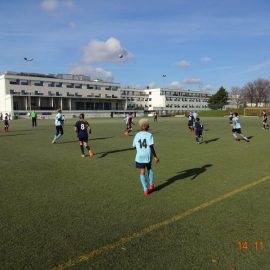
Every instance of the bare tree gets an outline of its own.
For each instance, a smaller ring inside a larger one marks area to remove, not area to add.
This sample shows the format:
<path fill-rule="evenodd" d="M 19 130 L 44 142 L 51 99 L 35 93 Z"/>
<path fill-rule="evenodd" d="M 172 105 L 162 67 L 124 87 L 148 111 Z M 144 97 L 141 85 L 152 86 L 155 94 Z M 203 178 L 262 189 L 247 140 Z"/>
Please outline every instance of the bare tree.
<path fill-rule="evenodd" d="M 259 103 L 261 105 L 263 102 L 264 104 L 268 103 L 269 99 L 270 89 L 270 85 L 268 80 L 259 78 L 260 79 L 256 79 L 258 80 L 253 81 L 254 86 L 256 90 L 255 100 L 256 104 L 257 107 Z"/>
<path fill-rule="evenodd" d="M 253 82 L 248 82 L 243 88 L 243 95 L 245 102 L 247 102 L 251 104 L 251 108 L 252 107 L 255 100 L 256 94 L 256 90 Z"/>
<path fill-rule="evenodd" d="M 244 90 L 239 87 L 235 86 L 236 87 L 232 87 L 230 92 L 229 95 L 230 99 L 232 102 L 233 103 L 237 106 L 238 109 L 242 103 L 243 105 L 244 98 L 243 91 Z"/>

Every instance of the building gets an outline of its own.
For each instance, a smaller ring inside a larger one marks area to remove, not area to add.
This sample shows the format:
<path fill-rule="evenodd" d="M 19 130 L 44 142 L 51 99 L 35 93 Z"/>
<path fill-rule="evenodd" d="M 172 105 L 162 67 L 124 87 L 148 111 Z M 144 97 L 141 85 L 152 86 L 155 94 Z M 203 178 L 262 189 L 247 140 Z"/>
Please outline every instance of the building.
<path fill-rule="evenodd" d="M 20 115 L 24 115 L 33 110 L 46 114 L 56 110 L 60 108 L 70 114 L 74 112 L 82 111 L 119 112 L 133 111 L 140 112 L 149 112 L 158 111 L 166 114 L 183 113 L 190 110 L 194 110 L 199 111 L 208 109 L 207 103 L 210 94 L 202 91 L 179 90 L 162 88 L 148 89 L 139 89 L 127 87 L 121 87 L 119 83 L 106 82 L 99 80 L 91 80 L 90 77 L 82 75 L 60 74 L 48 74 L 7 72 L 0 75 L 0 112 Z"/>
<path fill-rule="evenodd" d="M 168 113 L 166 114 L 184 113 L 191 110 L 196 111 L 208 110 L 208 100 L 211 94 L 203 91 L 197 91 L 174 89 L 163 88 L 147 89 L 142 89 L 138 90 L 129 88 L 121 88 L 121 96 L 127 100 L 126 104 L 128 110 L 135 110 L 142 109 L 149 112 L 154 111 L 158 111 Z"/>
<path fill-rule="evenodd" d="M 9 113 L 22 112 L 34 110 L 43 111 L 49 111 L 56 110 L 59 108 L 69 111 L 84 110 L 124 110 L 126 105 L 126 100 L 121 97 L 120 84 L 100 81 L 99 80 L 91 81 L 89 77 L 81 75 L 68 75 L 60 74 L 56 75 L 50 74 L 25 73 L 7 72 L 7 73 L 0 75 L 0 111 Z"/>

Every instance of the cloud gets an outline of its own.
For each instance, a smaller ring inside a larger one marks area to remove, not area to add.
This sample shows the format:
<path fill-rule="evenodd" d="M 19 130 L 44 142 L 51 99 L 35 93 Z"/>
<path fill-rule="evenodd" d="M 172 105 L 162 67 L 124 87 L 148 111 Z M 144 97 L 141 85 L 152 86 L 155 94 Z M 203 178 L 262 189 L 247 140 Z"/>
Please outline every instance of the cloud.
<path fill-rule="evenodd" d="M 51 12 L 56 10 L 60 8 L 68 8 L 70 9 L 74 7 L 75 5 L 74 0 L 43 0 L 41 3 L 41 7 L 44 11 Z"/>
<path fill-rule="evenodd" d="M 187 78 L 189 79 L 185 79 L 183 82 L 183 83 L 188 84 L 201 84 L 202 82 L 203 81 L 199 78 Z"/>
<path fill-rule="evenodd" d="M 113 81 L 113 76 L 111 72 L 109 71 L 107 71 L 102 68 L 98 67 L 94 67 L 85 65 L 77 64 L 73 64 L 70 68 L 70 73 L 80 75 L 85 75 L 90 76 L 91 79 L 100 79 L 104 81 Z"/>
<path fill-rule="evenodd" d="M 156 88 L 156 83 L 154 82 L 150 82 L 148 85 L 150 89 L 152 89 Z"/>
<path fill-rule="evenodd" d="M 170 85 L 171 89 L 172 88 L 182 89 L 183 87 L 181 83 L 177 81 L 172 81 Z"/>
<path fill-rule="evenodd" d="M 105 42 L 97 40 L 93 40 L 89 42 L 88 47 L 87 45 L 84 49 L 84 53 L 83 60 L 85 63 L 104 62 L 117 62 L 129 60 L 133 58 L 133 54 L 129 52 L 121 45 L 120 41 L 113 37 L 108 38 Z"/>
<path fill-rule="evenodd" d="M 75 22 L 71 21 L 68 23 L 68 26 L 72 29 L 74 29 L 76 26 Z"/>
<path fill-rule="evenodd" d="M 259 70 L 266 69 L 267 67 L 267 70 L 270 66 L 270 60 L 263 62 L 259 64 L 255 65 L 252 67 L 240 73 L 241 74 L 249 73 L 258 71 Z"/>
<path fill-rule="evenodd" d="M 41 4 L 42 9 L 46 11 L 52 11 L 57 9 L 59 5 L 59 1 L 57 0 L 43 0 Z"/>
<path fill-rule="evenodd" d="M 177 61 L 177 65 L 181 67 L 182 68 L 189 68 L 191 66 L 191 62 L 186 60 L 182 60 L 178 62 Z"/>
<path fill-rule="evenodd" d="M 201 60 L 204 64 L 207 64 L 212 60 L 208 57 L 202 57 Z"/>

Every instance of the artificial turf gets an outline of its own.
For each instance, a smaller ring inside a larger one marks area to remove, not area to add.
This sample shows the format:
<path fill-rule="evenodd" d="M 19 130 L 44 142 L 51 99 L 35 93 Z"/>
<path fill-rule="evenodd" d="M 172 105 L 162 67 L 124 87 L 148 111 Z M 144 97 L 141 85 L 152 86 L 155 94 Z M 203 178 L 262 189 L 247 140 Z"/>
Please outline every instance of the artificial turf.
<path fill-rule="evenodd" d="M 270 240 L 268 190 L 270 186 L 270 180 L 216 203 L 174 223 L 173 217 L 229 192 L 270 175 L 269 159 L 270 131 L 261 130 L 260 118 L 241 118 L 243 132 L 251 138 L 251 143 L 234 141 L 226 118 L 202 118 L 201 122 L 205 125 L 204 143 L 199 145 L 195 143 L 194 135 L 188 131 L 186 118 L 159 118 L 157 123 L 150 122 L 150 131 L 154 136 L 156 151 L 160 159 L 160 164 L 153 164 L 155 183 L 157 191 L 144 198 L 138 173 L 134 165 L 135 152 L 131 147 L 135 132 L 138 128 L 138 123 L 129 137 L 123 135 L 125 126 L 123 119 L 88 119 L 92 129 L 90 145 L 95 154 L 94 158 L 81 158 L 79 147 L 73 127 L 76 119 L 68 119 L 64 127 L 65 134 L 57 144 L 50 144 L 55 131 L 52 120 L 38 120 L 38 128 L 32 128 L 29 120 L 17 120 L 11 122 L 9 133 L 0 135 L 0 163 L 1 167 L 0 184 L 1 195 L 0 200 L 0 269 L 27 269 L 48 270 L 72 260 L 77 263 L 67 269 L 196 269 L 244 269 L 269 269 Z M 156 230 L 150 231 L 132 239 L 121 246 L 112 246 L 122 238 L 128 240 L 129 236 L 165 220 L 172 221 Z M 95 250 L 100 251 L 105 245 L 112 245 L 111 249 L 80 261 L 76 259 Z M 264 245 L 256 248 L 256 242 Z M 241 249 L 238 241 L 244 245 Z"/>

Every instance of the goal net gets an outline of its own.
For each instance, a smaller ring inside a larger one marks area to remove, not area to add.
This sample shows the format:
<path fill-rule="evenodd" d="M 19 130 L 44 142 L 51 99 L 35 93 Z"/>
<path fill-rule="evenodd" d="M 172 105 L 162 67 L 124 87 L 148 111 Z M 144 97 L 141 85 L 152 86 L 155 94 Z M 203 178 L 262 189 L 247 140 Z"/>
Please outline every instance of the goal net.
<path fill-rule="evenodd" d="M 262 116 L 263 111 L 265 111 L 267 115 L 270 115 L 270 109 L 269 107 L 267 108 L 244 108 L 244 116 Z"/>

